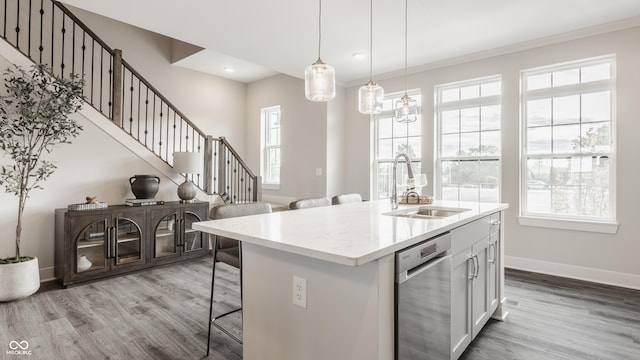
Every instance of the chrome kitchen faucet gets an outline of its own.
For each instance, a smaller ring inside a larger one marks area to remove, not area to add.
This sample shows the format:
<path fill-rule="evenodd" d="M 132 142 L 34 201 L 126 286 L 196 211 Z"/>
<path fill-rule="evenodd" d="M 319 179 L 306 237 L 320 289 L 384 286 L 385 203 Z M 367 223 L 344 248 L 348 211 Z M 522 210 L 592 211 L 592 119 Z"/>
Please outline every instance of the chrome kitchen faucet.
<path fill-rule="evenodd" d="M 394 210 L 398 208 L 397 190 L 396 183 L 396 170 L 397 164 L 402 156 L 406 160 L 408 172 L 408 177 L 407 182 L 408 190 L 415 188 L 414 183 L 414 176 L 411 161 L 409 157 L 406 153 L 399 153 L 395 158 L 393 162 L 392 181 L 391 209 Z"/>

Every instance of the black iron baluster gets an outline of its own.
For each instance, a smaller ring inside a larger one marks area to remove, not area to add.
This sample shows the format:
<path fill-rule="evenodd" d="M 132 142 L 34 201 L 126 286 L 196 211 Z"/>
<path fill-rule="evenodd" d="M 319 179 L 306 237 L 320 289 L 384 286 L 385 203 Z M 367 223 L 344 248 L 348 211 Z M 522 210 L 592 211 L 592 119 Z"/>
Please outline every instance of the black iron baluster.
<path fill-rule="evenodd" d="M 104 83 L 103 85 L 104 79 L 104 56 L 103 51 L 104 51 L 102 47 L 101 46 L 99 50 L 100 52 L 100 84 L 99 82 L 100 88 L 99 94 L 100 100 L 100 106 L 99 108 L 102 113 L 103 111 L 103 89 Z"/>
<path fill-rule="evenodd" d="M 40 11 L 39 9 L 40 16 L 40 22 L 39 51 L 39 63 L 42 63 L 43 55 L 43 49 L 44 51 L 43 42 L 44 35 L 43 32 L 44 24 L 43 22 L 45 10 L 44 12 L 44 0 L 40 0 Z M 6 25 L 6 20 L 5 23 Z"/>
<path fill-rule="evenodd" d="M 168 161 L 169 157 L 169 143 L 170 123 L 170 117 L 169 119 L 170 108 L 168 104 L 167 105 L 167 113 L 166 132 L 166 139 L 165 156 L 165 160 Z"/>
<path fill-rule="evenodd" d="M 160 101 L 160 107 L 159 122 L 160 122 L 158 127 L 159 131 L 159 146 L 157 154 L 162 158 L 162 148 L 163 140 L 162 136 L 163 124 L 163 103 L 164 102 Z"/>
<path fill-rule="evenodd" d="M 233 175 L 235 178 L 236 189 L 234 189 L 234 194 L 236 198 L 236 202 L 240 201 L 239 200 L 238 195 L 240 187 L 238 169 L 238 161 L 237 157 L 234 157 L 234 165 Z"/>
<path fill-rule="evenodd" d="M 113 59 L 114 58 L 109 55 L 109 59 L 110 58 L 108 62 L 109 64 L 108 76 L 109 76 L 107 83 L 109 84 L 108 91 L 108 117 L 112 120 L 114 120 L 113 113 L 114 109 L 113 108 L 113 100 L 112 102 L 113 96 L 114 81 L 113 72 Z M 101 55 L 104 60 L 104 48 L 102 48 L 102 49 Z M 120 121 L 121 123 L 121 118 Z"/>
<path fill-rule="evenodd" d="M 145 109 L 145 131 L 144 129 L 145 139 L 144 143 L 145 147 L 147 145 L 148 131 L 148 114 L 149 108 L 148 110 L 149 100 L 149 90 L 147 86 L 146 90 Z"/>
<path fill-rule="evenodd" d="M 4 20 L 3 31 L 3 38 L 7 39 L 7 31 L 6 33 L 7 25 L 7 1 L 5 0 L 4 3 L 4 17 L 3 22 Z"/>
<path fill-rule="evenodd" d="M 156 128 L 155 123 L 156 115 L 155 117 L 156 103 L 156 95 L 154 91 L 153 93 L 153 97 L 152 114 L 151 119 L 152 123 L 151 138 L 151 150 L 154 151 L 155 145 L 155 136 Z"/>
<path fill-rule="evenodd" d="M 65 65 L 64 61 L 65 61 L 64 55 L 65 45 L 65 37 L 66 31 L 65 24 L 66 16 L 63 12 L 62 16 L 61 41 L 61 49 L 60 53 L 61 65 L 60 64 L 61 72 L 61 77 L 64 78 L 64 69 Z"/>
<path fill-rule="evenodd" d="M 75 74 L 75 57 L 76 53 L 75 49 L 76 43 L 76 26 L 75 22 L 72 22 L 72 50 L 71 54 L 72 58 L 72 68 L 70 73 L 73 74 Z"/>
<path fill-rule="evenodd" d="M 83 30 L 82 39 L 82 48 L 81 46 L 82 54 L 81 69 L 82 77 L 84 80 L 86 71 L 85 67 L 86 47 L 86 31 Z M 85 87 L 87 86 L 85 82 Z M 83 90 L 83 95 L 84 93 L 84 88 Z"/>
<path fill-rule="evenodd" d="M 28 38 L 27 51 L 27 55 L 30 59 L 31 57 L 31 39 L 32 19 L 32 0 L 29 0 L 28 19 L 27 40 Z"/>
<path fill-rule="evenodd" d="M 176 152 L 176 134 L 177 130 L 176 119 L 176 113 L 174 110 L 173 117 L 173 145 L 172 147 L 174 152 Z"/>
<path fill-rule="evenodd" d="M 16 35 L 16 43 L 15 45 L 17 49 L 20 49 L 19 38 L 20 26 L 19 28 L 20 18 L 20 0 L 17 0 L 16 17 L 16 25 L 15 29 Z"/>
<path fill-rule="evenodd" d="M 94 94 L 94 88 L 95 82 L 94 84 L 95 76 L 95 39 L 92 38 L 91 53 L 91 89 L 90 94 L 91 98 L 91 102 L 95 107 Z"/>
<path fill-rule="evenodd" d="M 139 78 L 138 80 L 138 89 L 137 110 L 137 135 L 136 139 L 140 142 L 140 136 L 141 116 L 141 106 L 142 100 L 141 102 L 142 91 L 141 82 Z M 133 77 L 133 73 L 132 71 L 132 75 Z"/>
<path fill-rule="evenodd" d="M 54 32 L 55 26 L 54 27 L 55 19 L 55 6 L 53 2 L 51 2 L 51 50 L 50 48 L 51 56 L 51 64 L 50 64 L 52 71 L 54 68 L 54 52 L 55 48 L 54 43 L 54 36 L 55 30 Z"/>
<path fill-rule="evenodd" d="M 214 139 L 212 146 L 213 153 L 212 158 L 212 163 L 209 165 L 212 166 L 212 189 L 211 187 L 212 192 L 218 193 L 218 170 L 217 172 L 218 166 L 218 155 L 219 141 L 218 139 Z"/>
<path fill-rule="evenodd" d="M 133 133 L 133 127 L 132 129 L 133 123 L 133 104 L 134 100 L 133 95 L 134 90 L 133 83 L 133 74 L 131 74 L 130 81 L 130 110 L 129 124 L 130 122 L 129 130 L 129 134 L 132 135 Z M 125 78 L 124 75 L 123 78 Z M 125 69 L 126 71 L 126 66 Z"/>

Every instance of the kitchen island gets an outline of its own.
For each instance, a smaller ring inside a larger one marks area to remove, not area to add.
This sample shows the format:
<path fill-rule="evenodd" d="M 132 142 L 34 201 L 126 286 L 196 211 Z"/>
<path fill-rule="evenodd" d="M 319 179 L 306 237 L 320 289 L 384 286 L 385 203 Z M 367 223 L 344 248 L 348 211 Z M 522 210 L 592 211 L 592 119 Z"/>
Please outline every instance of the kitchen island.
<path fill-rule="evenodd" d="M 488 239 L 493 226 L 499 239 L 492 243 L 494 253 L 481 258 L 488 260 L 492 257 L 497 270 L 494 285 L 498 303 L 488 315 L 501 319 L 505 316 L 503 288 L 503 260 L 504 229 L 500 220 L 507 204 L 436 201 L 432 206 L 466 210 L 444 218 L 428 218 L 397 216 L 420 205 L 404 205 L 392 212 L 389 200 L 356 203 L 201 222 L 193 225 L 194 229 L 242 241 L 243 263 L 243 356 L 244 360 L 261 359 L 372 359 L 389 360 L 394 358 L 395 253 L 431 238 L 448 232 L 452 232 L 451 256 L 460 253 L 464 258 L 461 277 L 467 280 L 470 263 L 475 273 L 477 254 L 472 246 L 475 241 L 465 240 L 480 234 L 482 239 Z M 468 326 L 456 326 L 460 321 L 452 320 L 452 358 L 459 356 L 473 336 L 474 323 L 470 317 Z M 294 277 L 306 281 L 306 302 L 303 307 L 294 304 Z M 471 291 L 477 287 L 469 282 L 466 306 L 472 312 Z M 452 287 L 453 302 L 460 290 Z M 455 268 L 451 279 L 456 279 Z M 457 307 L 452 304 L 452 314 Z M 480 248 L 490 249 L 489 245 Z"/>

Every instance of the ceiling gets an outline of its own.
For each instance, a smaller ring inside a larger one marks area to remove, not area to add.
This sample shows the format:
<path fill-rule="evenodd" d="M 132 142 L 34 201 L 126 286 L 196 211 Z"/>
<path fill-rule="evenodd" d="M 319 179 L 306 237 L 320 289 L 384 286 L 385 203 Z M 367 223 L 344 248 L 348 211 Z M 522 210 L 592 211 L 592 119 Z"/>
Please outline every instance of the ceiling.
<path fill-rule="evenodd" d="M 206 49 L 175 64 L 246 83 L 280 73 L 302 78 L 306 67 L 318 58 L 318 2 L 314 0 L 134 0 L 62 0 L 67 4 L 198 46 Z M 579 36 L 587 31 L 594 32 L 640 25 L 640 0 L 439 0 L 408 0 L 408 66 L 412 72 L 449 61 L 485 56 L 564 39 L 569 36 Z M 324 0 L 322 4 L 322 60 L 336 68 L 336 81 L 344 87 L 366 82 L 369 76 L 369 0 Z M 404 2 L 400 0 L 374 0 L 373 5 L 373 79 L 401 75 L 404 67 Z M 359 52 L 365 56 L 358 60 L 352 56 Z M 224 67 L 234 67 L 234 73 L 225 72 Z"/>

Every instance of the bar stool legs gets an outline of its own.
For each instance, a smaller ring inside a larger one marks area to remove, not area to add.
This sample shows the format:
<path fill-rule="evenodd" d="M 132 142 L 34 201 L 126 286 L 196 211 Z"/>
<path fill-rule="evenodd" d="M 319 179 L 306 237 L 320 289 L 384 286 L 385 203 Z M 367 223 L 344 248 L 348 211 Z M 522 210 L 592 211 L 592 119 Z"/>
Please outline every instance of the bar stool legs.
<path fill-rule="evenodd" d="M 217 323 L 215 321 L 231 314 L 242 310 L 242 249 L 241 242 L 239 242 L 239 255 L 240 289 L 240 293 L 241 307 L 226 312 L 213 318 L 214 289 L 215 281 L 215 269 L 217 260 L 217 249 L 216 238 L 214 235 L 213 248 L 213 260 L 212 271 L 211 290 L 210 301 L 209 322 L 208 326 L 207 355 L 208 356 L 210 352 L 211 332 L 211 325 L 213 325 L 221 331 L 232 338 L 239 343 L 242 344 L 242 339 Z M 241 324 L 242 322 L 242 312 L 241 314 Z"/>

